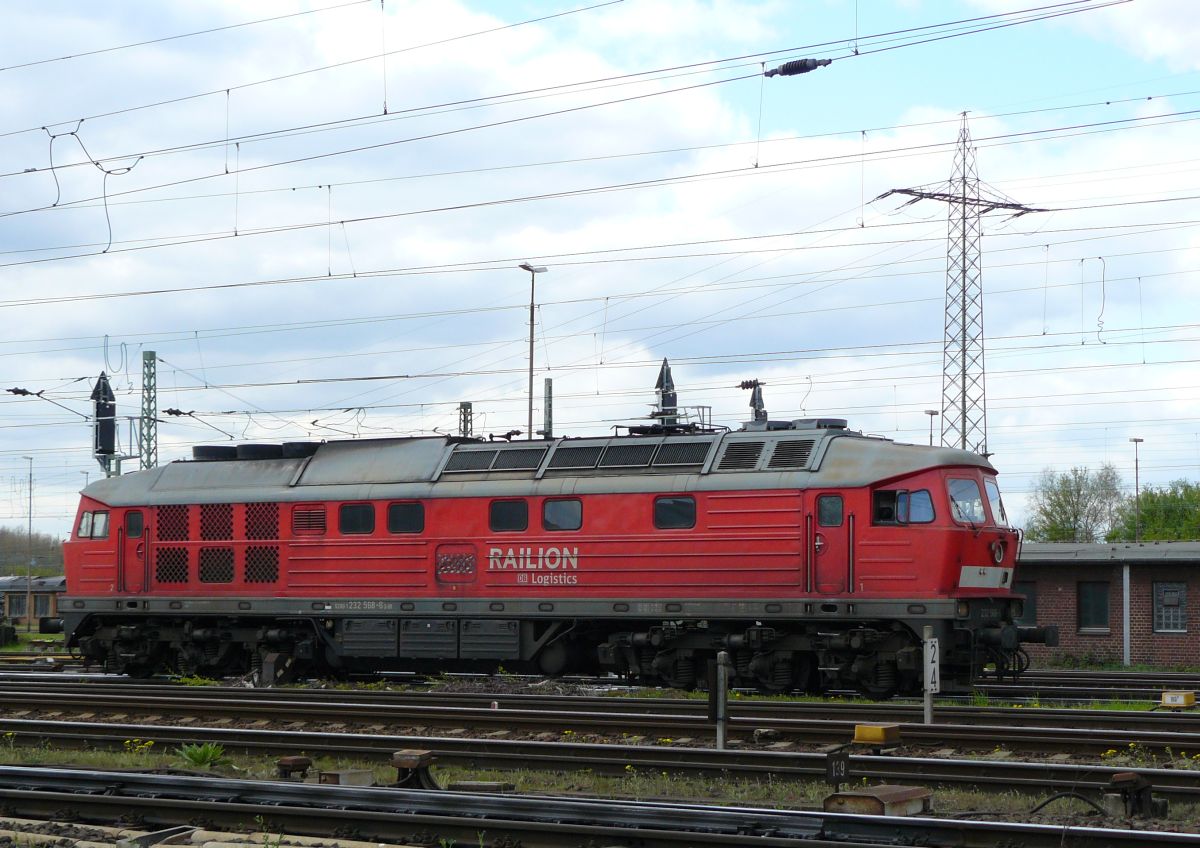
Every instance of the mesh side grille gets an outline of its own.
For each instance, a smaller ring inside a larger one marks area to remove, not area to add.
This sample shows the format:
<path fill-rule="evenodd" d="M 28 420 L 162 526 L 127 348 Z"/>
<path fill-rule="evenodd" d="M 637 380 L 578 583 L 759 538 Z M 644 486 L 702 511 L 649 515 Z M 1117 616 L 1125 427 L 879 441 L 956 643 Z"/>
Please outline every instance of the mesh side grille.
<path fill-rule="evenodd" d="M 614 444 L 606 448 L 599 462 L 600 467 L 643 467 L 648 465 L 655 452 L 657 445 L 653 444 Z"/>
<path fill-rule="evenodd" d="M 279 506 L 275 503 L 251 503 L 245 505 L 245 538 L 254 540 L 261 539 L 277 539 L 279 534 Z"/>
<path fill-rule="evenodd" d="M 812 438 L 802 440 L 784 440 L 777 442 L 767 468 L 802 468 L 807 467 L 815 442 Z"/>
<path fill-rule="evenodd" d="M 156 508 L 157 529 L 158 539 L 164 541 L 187 541 L 189 537 L 188 524 L 188 505 L 167 505 Z"/>
<path fill-rule="evenodd" d="M 256 584 L 273 583 L 277 582 L 279 574 L 279 548 L 272 546 L 251 546 L 246 549 L 245 558 L 245 582 Z"/>
<path fill-rule="evenodd" d="M 436 576 L 438 580 L 451 582 L 469 580 L 474 578 L 476 571 L 476 558 L 474 554 L 466 553 L 438 553 L 436 560 Z"/>
<path fill-rule="evenodd" d="M 703 464 L 711 446 L 711 441 L 701 442 L 664 442 L 660 447 L 653 463 L 656 466 L 697 465 Z"/>
<path fill-rule="evenodd" d="M 326 529 L 326 515 L 324 506 L 309 506 L 307 507 L 297 507 L 293 509 L 292 518 L 292 527 L 294 533 L 323 534 Z"/>
<path fill-rule="evenodd" d="M 546 448 L 523 448 L 500 450 L 490 470 L 535 470 L 540 464 L 546 452 Z"/>
<path fill-rule="evenodd" d="M 205 540 L 231 540 L 233 535 L 233 504 L 224 503 L 220 504 L 201 504 L 200 527 L 200 539 Z"/>
<path fill-rule="evenodd" d="M 232 548 L 201 548 L 199 558 L 199 579 L 201 583 L 232 583 L 234 572 L 234 554 Z"/>
<path fill-rule="evenodd" d="M 577 446 L 575 447 L 561 447 L 556 450 L 550 461 L 549 468 L 591 468 L 595 467 L 603 450 L 603 446 Z"/>
<path fill-rule="evenodd" d="M 157 583 L 164 584 L 185 584 L 189 581 L 188 553 L 186 548 L 178 547 L 158 547 L 155 552 L 155 578 Z"/>
<path fill-rule="evenodd" d="M 732 442 L 727 444 L 718 465 L 718 470 L 752 470 L 756 465 L 765 445 L 764 441 L 756 442 Z"/>
<path fill-rule="evenodd" d="M 461 472 L 487 470 L 498 452 L 494 450 L 471 450 L 469 451 L 456 451 L 451 457 L 444 470 L 446 472 Z"/>

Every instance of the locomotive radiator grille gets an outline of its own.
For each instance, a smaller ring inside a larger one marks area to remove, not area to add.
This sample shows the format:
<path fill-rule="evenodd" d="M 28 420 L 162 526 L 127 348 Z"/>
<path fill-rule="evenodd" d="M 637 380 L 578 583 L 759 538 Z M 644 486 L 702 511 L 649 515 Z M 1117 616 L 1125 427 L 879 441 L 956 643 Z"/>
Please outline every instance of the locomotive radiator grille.
<path fill-rule="evenodd" d="M 187 505 L 165 505 L 156 508 L 157 526 L 157 536 L 160 541 L 187 541 L 189 537 L 189 511 Z"/>
<path fill-rule="evenodd" d="M 751 470 L 755 468 L 765 445 L 761 440 L 753 442 L 730 442 L 726 447 L 718 465 L 718 470 Z"/>
<path fill-rule="evenodd" d="M 250 503 L 245 505 L 245 538 L 250 540 L 273 539 L 279 538 L 279 507 L 277 503 Z"/>
<path fill-rule="evenodd" d="M 223 503 L 225 504 L 202 504 L 200 511 L 200 538 L 205 541 L 228 540 L 233 539 L 233 504 Z"/>
<path fill-rule="evenodd" d="M 232 548 L 201 548 L 199 558 L 199 579 L 201 583 L 232 583 L 234 574 L 234 554 Z"/>
<path fill-rule="evenodd" d="M 712 441 L 694 441 L 692 442 L 665 442 L 661 445 L 653 462 L 653 466 L 701 465 L 706 458 L 711 447 Z"/>
<path fill-rule="evenodd" d="M 776 443 L 767 467 L 771 469 L 784 468 L 804 468 L 808 465 L 815 442 L 812 438 L 802 440 L 781 440 Z"/>
<path fill-rule="evenodd" d="M 245 553 L 245 582 L 256 584 L 274 583 L 278 581 L 279 571 L 279 548 L 274 546 L 248 546 Z"/>
<path fill-rule="evenodd" d="M 155 552 L 155 580 L 161 584 L 186 584 L 189 579 L 188 552 L 186 548 L 178 547 L 158 547 Z"/>

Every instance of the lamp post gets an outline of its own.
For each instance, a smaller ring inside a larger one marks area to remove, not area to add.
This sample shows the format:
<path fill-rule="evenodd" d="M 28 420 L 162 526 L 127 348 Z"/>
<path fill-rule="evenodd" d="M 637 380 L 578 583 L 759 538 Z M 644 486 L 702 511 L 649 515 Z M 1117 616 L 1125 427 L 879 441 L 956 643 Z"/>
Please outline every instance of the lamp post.
<path fill-rule="evenodd" d="M 1145 439 L 1138 437 L 1132 437 L 1128 440 L 1134 444 L 1135 452 L 1135 525 L 1134 529 L 1135 533 L 1135 543 L 1140 542 L 1140 490 L 1139 467 L 1139 446 Z"/>
<path fill-rule="evenodd" d="M 933 446 L 933 434 L 934 420 L 939 414 L 939 410 L 927 409 L 923 412 L 929 416 L 929 445 Z"/>
<path fill-rule="evenodd" d="M 529 272 L 531 280 L 531 289 L 529 311 L 529 344 L 528 367 L 528 394 L 527 439 L 532 440 L 533 436 L 533 394 L 534 348 L 535 296 L 536 274 L 548 272 L 547 267 L 535 266 L 530 263 L 521 263 L 518 267 Z"/>
<path fill-rule="evenodd" d="M 27 567 L 26 616 L 26 633 L 30 632 L 33 612 L 32 591 L 32 570 L 33 560 L 32 523 L 33 464 L 33 456 L 22 456 L 29 462 L 28 481 L 28 518 L 27 541 L 28 554 Z"/>

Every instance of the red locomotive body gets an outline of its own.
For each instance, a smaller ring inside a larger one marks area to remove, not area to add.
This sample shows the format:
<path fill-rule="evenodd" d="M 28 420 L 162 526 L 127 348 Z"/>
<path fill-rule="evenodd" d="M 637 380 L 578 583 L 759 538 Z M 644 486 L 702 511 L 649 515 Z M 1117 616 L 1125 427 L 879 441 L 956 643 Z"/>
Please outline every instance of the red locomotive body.
<path fill-rule="evenodd" d="M 853 688 L 878 696 L 920 689 L 922 627 L 931 624 L 942 641 L 943 682 L 964 684 L 990 665 L 1003 672 L 1021 668 L 1020 641 L 1042 641 L 1054 634 L 1014 625 L 1022 601 L 1010 591 L 1019 538 L 1004 516 L 991 464 L 971 452 L 900 444 L 847 431 L 841 419 L 815 419 L 725 433 L 679 433 L 504 443 L 429 437 L 242 447 L 240 459 L 201 449 L 199 459 L 99 481 L 86 489 L 66 555 L 68 599 L 61 604 L 69 640 L 90 661 L 130 674 L 255 671 L 271 680 L 300 669 L 328 673 L 389 668 L 526 667 L 549 673 L 608 670 L 678 686 L 692 686 L 718 650 L 731 652 L 739 681 L 775 690 Z"/>

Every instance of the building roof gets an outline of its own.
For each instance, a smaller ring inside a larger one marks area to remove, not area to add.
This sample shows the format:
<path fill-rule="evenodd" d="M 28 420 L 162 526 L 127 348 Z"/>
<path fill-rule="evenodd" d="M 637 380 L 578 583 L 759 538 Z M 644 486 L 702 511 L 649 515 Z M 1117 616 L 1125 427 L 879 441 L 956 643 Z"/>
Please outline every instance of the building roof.
<path fill-rule="evenodd" d="M 33 592 L 61 591 L 65 590 L 65 576 L 54 576 L 52 577 L 36 577 L 32 579 L 32 588 Z M 0 593 L 26 592 L 26 577 L 18 575 L 0 576 Z"/>
<path fill-rule="evenodd" d="M 1200 565 L 1200 541 L 1150 541 L 1137 543 L 1026 543 L 1022 545 L 1019 561 L 1024 564 L 1106 564 L 1127 563 L 1133 565 L 1167 563 Z"/>

